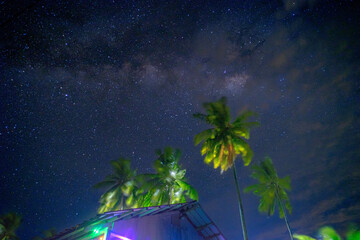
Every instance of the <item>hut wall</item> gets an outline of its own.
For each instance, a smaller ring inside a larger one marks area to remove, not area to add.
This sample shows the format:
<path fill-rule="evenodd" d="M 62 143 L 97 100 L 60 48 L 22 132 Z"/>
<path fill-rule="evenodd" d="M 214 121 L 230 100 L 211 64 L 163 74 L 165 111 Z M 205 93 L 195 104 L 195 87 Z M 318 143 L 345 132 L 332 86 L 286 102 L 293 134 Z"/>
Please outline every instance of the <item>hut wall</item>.
<path fill-rule="evenodd" d="M 120 238 L 112 237 L 110 233 L 113 233 L 127 238 L 133 240 L 201 240 L 203 239 L 197 232 L 188 220 L 183 216 L 180 220 L 180 215 L 177 211 L 176 213 L 167 213 L 151 216 L 145 216 L 141 218 L 131 219 L 127 220 L 123 220 L 115 222 L 113 228 L 109 231 L 107 239 L 113 240 L 117 240 Z"/>

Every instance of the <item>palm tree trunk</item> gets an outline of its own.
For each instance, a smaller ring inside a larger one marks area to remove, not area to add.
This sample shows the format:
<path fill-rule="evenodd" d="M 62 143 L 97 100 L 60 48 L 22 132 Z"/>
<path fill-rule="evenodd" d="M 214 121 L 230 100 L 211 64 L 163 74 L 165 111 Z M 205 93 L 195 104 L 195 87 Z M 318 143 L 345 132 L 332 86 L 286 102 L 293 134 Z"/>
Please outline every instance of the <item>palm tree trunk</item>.
<path fill-rule="evenodd" d="M 242 202 L 240 194 L 239 184 L 238 183 L 236 169 L 235 164 L 232 166 L 233 170 L 234 179 L 235 183 L 237 192 L 239 207 L 239 209 L 240 215 L 242 227 L 243 235 L 244 240 L 248 240 L 247 230 L 245 222 L 244 212 L 243 209 Z"/>
<path fill-rule="evenodd" d="M 124 210 L 124 196 L 122 196 L 121 199 L 120 206 L 120 210 Z"/>
<path fill-rule="evenodd" d="M 169 198 L 169 203 L 167 204 L 171 205 L 171 200 L 172 192 L 172 188 L 171 190 L 168 186 Z"/>
<path fill-rule="evenodd" d="M 276 196 L 279 202 L 280 202 L 280 206 L 284 214 L 284 218 L 288 231 L 290 235 L 291 240 L 293 240 L 293 235 L 291 230 L 290 225 L 287 218 L 286 208 L 284 207 L 283 203 L 279 197 L 278 192 L 276 189 Z"/>

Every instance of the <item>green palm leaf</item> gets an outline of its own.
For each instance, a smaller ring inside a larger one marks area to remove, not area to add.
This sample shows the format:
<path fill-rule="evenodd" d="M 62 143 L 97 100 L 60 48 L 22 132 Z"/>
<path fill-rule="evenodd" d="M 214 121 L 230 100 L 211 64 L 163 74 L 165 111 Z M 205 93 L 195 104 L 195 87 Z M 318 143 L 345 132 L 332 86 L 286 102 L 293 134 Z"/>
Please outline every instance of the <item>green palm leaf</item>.
<path fill-rule="evenodd" d="M 319 229 L 319 234 L 322 238 L 324 240 L 341 240 L 341 238 L 339 234 L 331 227 L 327 226 L 323 227 Z"/>
<path fill-rule="evenodd" d="M 189 184 L 183 181 L 179 180 L 176 182 L 178 182 L 181 188 L 185 191 L 186 191 L 186 195 L 188 195 L 190 199 L 195 200 L 199 201 L 198 200 L 198 194 L 195 188 L 193 187 Z"/>
<path fill-rule="evenodd" d="M 205 130 L 201 132 L 194 137 L 194 141 L 195 145 L 197 145 L 203 141 L 207 139 L 212 137 L 213 133 L 212 134 L 213 130 L 212 129 L 209 129 Z"/>
<path fill-rule="evenodd" d="M 115 182 L 115 181 L 110 180 L 106 180 L 101 182 L 100 182 L 94 185 L 93 188 L 98 189 L 105 188 L 109 188 L 113 186 Z"/>
<path fill-rule="evenodd" d="M 351 225 L 346 235 L 347 236 L 347 240 L 359 240 L 360 238 L 360 229 L 356 227 L 358 226 L 352 225 Z"/>
<path fill-rule="evenodd" d="M 317 240 L 313 238 L 305 235 L 294 234 L 293 237 L 299 240 Z"/>

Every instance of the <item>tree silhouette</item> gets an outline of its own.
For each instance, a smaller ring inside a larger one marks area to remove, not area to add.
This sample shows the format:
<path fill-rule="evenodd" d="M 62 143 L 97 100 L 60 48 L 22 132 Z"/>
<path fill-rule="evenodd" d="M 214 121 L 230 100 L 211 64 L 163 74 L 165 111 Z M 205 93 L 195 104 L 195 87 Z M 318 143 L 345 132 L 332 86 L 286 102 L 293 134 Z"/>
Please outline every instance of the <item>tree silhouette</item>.
<path fill-rule="evenodd" d="M 214 127 L 201 132 L 194 137 L 194 143 L 197 145 L 202 142 L 201 154 L 206 155 L 204 161 L 208 164 L 213 163 L 215 169 L 220 167 L 222 172 L 232 168 L 238 199 L 239 208 L 244 240 L 248 239 L 242 202 L 237 177 L 236 168 L 234 163 L 237 156 L 240 155 L 243 161 L 245 166 L 249 165 L 253 156 L 253 152 L 249 145 L 245 140 L 249 139 L 250 135 L 250 128 L 260 124 L 257 122 L 248 122 L 247 119 L 255 114 L 247 110 L 236 117 L 235 121 L 231 122 L 230 110 L 226 104 L 226 98 L 224 97 L 217 101 L 209 103 L 204 103 L 203 106 L 207 113 L 208 114 L 194 114 L 194 117 L 204 121 Z"/>
<path fill-rule="evenodd" d="M 155 161 L 154 166 L 156 173 L 154 174 L 143 174 L 146 176 L 147 180 L 141 188 L 146 192 L 143 197 L 142 206 L 149 206 L 180 203 L 186 202 L 186 198 L 194 200 L 198 200 L 198 194 L 196 190 L 191 185 L 187 183 L 185 178 L 186 170 L 180 168 L 179 163 L 181 152 L 179 149 L 174 150 L 170 147 L 166 147 L 163 152 L 160 150 L 155 150 L 158 157 Z"/>
<path fill-rule="evenodd" d="M 3 240 L 15 240 L 19 239 L 16 234 L 16 231 L 19 227 L 21 223 L 22 219 L 23 218 L 19 215 L 15 213 L 8 213 L 6 214 L 1 216 L 0 219 L 0 239 Z"/>
<path fill-rule="evenodd" d="M 276 206 L 278 210 L 280 218 L 284 218 L 291 239 L 293 239 L 292 233 L 287 217 L 286 210 L 288 210 L 290 214 L 292 209 L 286 190 L 291 190 L 290 181 L 290 177 L 279 178 L 271 160 L 268 156 L 265 160 L 260 162 L 260 164 L 256 164 L 252 167 L 253 171 L 251 175 L 254 179 L 258 180 L 259 183 L 250 186 L 244 189 L 246 193 L 252 191 L 256 195 L 260 197 L 260 202 L 258 208 L 259 212 L 266 213 L 270 216 L 273 216 Z"/>
<path fill-rule="evenodd" d="M 136 180 L 136 172 L 131 169 L 130 160 L 122 158 L 110 162 L 113 168 L 113 174 L 108 175 L 105 180 L 94 185 L 94 188 L 103 188 L 107 189 L 105 193 L 99 198 L 100 206 L 98 210 L 99 213 L 103 213 L 109 211 L 121 210 L 125 208 L 125 206 L 130 206 L 134 205 L 135 198 Z"/>

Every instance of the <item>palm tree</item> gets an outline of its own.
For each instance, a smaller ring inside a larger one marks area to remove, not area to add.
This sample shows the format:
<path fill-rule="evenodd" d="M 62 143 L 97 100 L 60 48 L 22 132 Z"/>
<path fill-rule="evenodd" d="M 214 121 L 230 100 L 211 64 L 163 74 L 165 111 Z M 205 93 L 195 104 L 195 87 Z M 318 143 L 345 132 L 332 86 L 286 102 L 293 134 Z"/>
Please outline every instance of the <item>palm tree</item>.
<path fill-rule="evenodd" d="M 291 239 L 293 239 L 292 232 L 287 218 L 286 209 L 290 214 L 292 209 L 289 198 L 286 191 L 290 191 L 291 189 L 289 175 L 283 178 L 279 178 L 273 164 L 271 159 L 266 156 L 265 160 L 260 162 L 260 164 L 256 164 L 252 167 L 253 171 L 251 175 L 254 179 L 257 179 L 259 183 L 246 187 L 244 192 L 248 192 L 252 191 L 256 195 L 260 197 L 260 203 L 257 209 L 261 212 L 266 213 L 270 216 L 273 215 L 276 207 L 278 208 L 280 218 L 284 218 Z"/>
<path fill-rule="evenodd" d="M 154 167 L 157 173 L 153 174 L 144 174 L 147 180 L 142 187 L 145 192 L 142 203 L 143 206 L 149 206 L 180 203 L 186 202 L 186 198 L 189 198 L 193 200 L 198 200 L 198 194 L 196 190 L 191 185 L 187 183 L 185 177 L 186 171 L 185 169 L 181 169 L 178 163 L 182 152 L 178 149 L 174 150 L 170 147 L 165 147 L 163 154 L 160 149 L 155 151 L 158 156 L 159 157 L 155 160 Z"/>
<path fill-rule="evenodd" d="M 99 213 L 103 213 L 109 211 L 121 210 L 125 208 L 125 206 L 132 206 L 135 200 L 136 186 L 137 184 L 136 171 L 132 170 L 131 167 L 130 160 L 122 158 L 110 162 L 113 168 L 113 174 L 107 176 L 104 181 L 97 183 L 93 188 L 107 188 L 106 192 L 100 197 L 100 206 L 98 210 Z"/>
<path fill-rule="evenodd" d="M 15 213 L 8 213 L 6 214 L 1 216 L 0 219 L 0 240 L 15 240 L 19 239 L 16 234 L 16 231 L 20 225 L 22 220 L 22 217 L 19 215 Z"/>
<path fill-rule="evenodd" d="M 204 103 L 203 106 L 208 114 L 194 114 L 194 117 L 198 118 L 213 126 L 214 127 L 201 132 L 195 136 L 194 140 L 195 146 L 202 142 L 201 154 L 205 156 L 205 163 L 210 164 L 212 161 L 216 170 L 220 165 L 222 173 L 232 167 L 238 198 L 239 208 L 244 240 L 248 239 L 243 208 L 237 176 L 236 169 L 234 162 L 239 154 L 242 158 L 245 166 L 249 165 L 253 156 L 253 152 L 248 143 L 243 139 L 249 139 L 251 127 L 259 125 L 259 122 L 248 122 L 247 119 L 255 114 L 247 110 L 241 114 L 231 123 L 230 111 L 226 104 L 226 98 L 224 97 L 217 101 L 210 103 Z"/>

